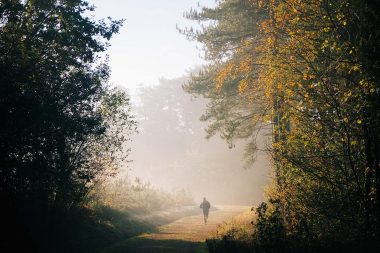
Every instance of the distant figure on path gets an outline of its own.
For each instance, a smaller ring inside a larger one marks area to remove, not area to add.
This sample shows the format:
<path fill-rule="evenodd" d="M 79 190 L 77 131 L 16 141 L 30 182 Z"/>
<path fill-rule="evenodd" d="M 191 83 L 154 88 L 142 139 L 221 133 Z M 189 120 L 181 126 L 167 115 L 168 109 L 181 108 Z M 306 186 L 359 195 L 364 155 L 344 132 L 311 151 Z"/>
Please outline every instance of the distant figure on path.
<path fill-rule="evenodd" d="M 203 209 L 204 219 L 205 225 L 207 222 L 210 206 L 210 202 L 206 200 L 206 196 L 205 198 L 204 196 L 203 201 L 200 205 L 200 209 L 201 208 Z"/>

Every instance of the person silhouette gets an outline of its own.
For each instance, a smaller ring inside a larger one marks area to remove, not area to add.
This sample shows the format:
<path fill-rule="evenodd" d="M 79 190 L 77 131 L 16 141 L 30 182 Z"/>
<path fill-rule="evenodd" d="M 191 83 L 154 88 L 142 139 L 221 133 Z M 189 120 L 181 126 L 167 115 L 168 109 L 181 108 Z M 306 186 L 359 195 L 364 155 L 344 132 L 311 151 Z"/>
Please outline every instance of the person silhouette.
<path fill-rule="evenodd" d="M 203 209 L 204 221 L 206 225 L 208 217 L 210 206 L 211 206 L 209 201 L 206 200 L 206 196 L 205 198 L 204 196 L 203 201 L 200 205 L 200 209 L 201 208 Z"/>

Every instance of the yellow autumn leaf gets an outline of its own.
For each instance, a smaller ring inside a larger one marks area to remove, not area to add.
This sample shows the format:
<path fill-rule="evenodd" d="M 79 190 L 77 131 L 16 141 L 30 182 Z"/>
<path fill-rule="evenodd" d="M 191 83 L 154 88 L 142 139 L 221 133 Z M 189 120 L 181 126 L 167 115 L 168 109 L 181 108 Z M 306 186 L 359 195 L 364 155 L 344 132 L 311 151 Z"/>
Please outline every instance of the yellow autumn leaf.
<path fill-rule="evenodd" d="M 240 95 L 242 92 L 243 94 L 245 90 L 246 90 L 248 86 L 248 80 L 246 79 L 242 79 L 244 80 L 240 81 L 238 88 Z"/>

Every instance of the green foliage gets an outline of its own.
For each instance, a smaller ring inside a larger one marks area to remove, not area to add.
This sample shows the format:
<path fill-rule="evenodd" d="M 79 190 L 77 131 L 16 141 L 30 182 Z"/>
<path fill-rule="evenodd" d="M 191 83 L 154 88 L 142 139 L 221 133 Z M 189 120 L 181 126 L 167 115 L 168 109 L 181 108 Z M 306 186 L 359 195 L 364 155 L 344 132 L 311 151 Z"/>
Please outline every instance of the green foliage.
<path fill-rule="evenodd" d="M 192 76 L 191 81 L 183 88 L 189 93 L 202 96 L 208 99 L 207 109 L 201 118 L 202 122 L 206 120 L 209 124 L 206 130 L 209 138 L 219 133 L 220 137 L 227 141 L 230 148 L 234 147 L 234 140 L 239 139 L 247 140 L 246 157 L 247 167 L 251 166 L 255 160 L 254 152 L 256 149 L 257 131 L 268 126 L 265 117 L 272 108 L 262 98 L 263 88 L 255 83 L 259 69 L 263 64 L 258 62 L 253 56 L 253 48 L 257 45 L 258 39 L 259 23 L 265 16 L 265 12 L 259 10 L 252 7 L 250 1 L 220 1 L 216 8 L 204 8 L 200 11 L 191 10 L 186 16 L 190 19 L 207 23 L 198 32 L 190 29 L 180 31 L 192 40 L 196 40 L 204 45 L 205 51 L 205 59 L 209 61 L 208 65 L 201 69 L 198 74 Z"/>
<path fill-rule="evenodd" d="M 95 180 L 103 174 L 110 174 L 118 160 L 123 158 L 124 141 L 134 129 L 135 122 L 130 115 L 128 97 L 122 92 L 114 90 L 107 84 L 110 73 L 106 58 L 102 53 L 107 49 L 108 43 L 112 36 L 117 33 L 122 21 L 106 20 L 95 21 L 87 16 L 94 8 L 85 1 L 80 0 L 50 1 L 20 1 L 6 0 L 0 2 L 0 114 L 1 118 L 0 131 L 0 198 L 6 214 L 10 217 L 5 225 L 10 239 L 21 235 L 32 240 L 31 251 L 45 252 L 45 245 L 49 240 L 49 231 L 57 214 L 77 207 Z M 12 220 L 19 220 L 20 224 L 12 224 Z"/>
<path fill-rule="evenodd" d="M 283 244 L 285 236 L 285 230 L 278 204 L 275 205 L 275 209 L 270 212 L 266 203 L 263 202 L 256 210 L 257 216 L 257 221 L 255 225 L 256 230 L 254 234 L 254 247 L 262 251 L 267 252 L 281 252 L 284 246 Z"/>

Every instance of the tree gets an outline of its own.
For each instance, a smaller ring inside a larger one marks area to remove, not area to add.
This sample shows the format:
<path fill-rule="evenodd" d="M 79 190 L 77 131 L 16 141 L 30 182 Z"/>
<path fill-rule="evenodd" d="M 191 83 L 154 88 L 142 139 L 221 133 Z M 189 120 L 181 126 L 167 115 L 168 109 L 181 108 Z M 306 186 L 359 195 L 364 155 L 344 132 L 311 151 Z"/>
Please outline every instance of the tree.
<path fill-rule="evenodd" d="M 210 137 L 220 132 L 221 137 L 227 141 L 230 147 L 233 147 L 233 141 L 237 139 L 247 139 L 246 156 L 249 166 L 254 160 L 254 152 L 257 147 L 257 130 L 268 127 L 268 123 L 271 106 L 264 98 L 265 87 L 258 80 L 262 64 L 259 60 L 260 54 L 255 48 L 260 44 L 260 22 L 265 19 L 266 15 L 264 11 L 256 7 L 255 2 L 245 1 L 220 1 L 218 6 L 214 9 L 210 8 L 204 8 L 199 12 L 193 10 L 186 14 L 189 19 L 208 22 L 212 25 L 204 26 L 199 31 L 187 30 L 180 31 L 190 39 L 197 40 L 205 45 L 205 59 L 211 63 L 200 71 L 198 75 L 193 75 L 192 80 L 185 86 L 185 90 L 190 93 L 204 96 L 210 101 L 206 111 L 201 120 L 210 122 L 207 131 Z"/>
<path fill-rule="evenodd" d="M 110 150 L 105 147 L 100 151 L 100 143 L 113 142 L 108 148 L 113 152 L 119 149 L 123 140 L 119 132 L 112 132 L 122 129 L 114 125 L 113 119 L 119 117 L 126 131 L 131 131 L 135 122 L 129 116 L 128 105 L 129 101 L 123 93 L 113 91 L 107 83 L 110 73 L 106 57 L 100 53 L 105 51 L 112 36 L 117 33 L 122 21 L 106 20 L 95 21 L 87 14 L 95 9 L 85 1 L 80 0 L 50 1 L 34 0 L 22 1 L 6 0 L 0 2 L 0 113 L 2 121 L 0 127 L 0 167 L 1 183 L 0 187 L 1 199 L 6 213 L 20 221 L 20 227 L 15 227 L 14 232 L 27 231 L 29 237 L 47 235 L 48 224 L 54 212 L 67 210 L 75 206 L 82 199 L 92 180 L 107 167 L 95 163 L 95 159 L 102 160 L 114 157 Z M 16 226 L 9 224 L 8 228 Z M 45 249 L 36 247 L 41 251 Z"/>
<path fill-rule="evenodd" d="M 272 154 L 276 180 L 275 188 L 270 198 L 273 208 L 279 211 L 288 235 L 320 242 L 330 241 L 348 243 L 355 241 L 371 240 L 379 236 L 378 196 L 380 197 L 377 173 L 380 154 L 378 149 L 379 123 L 378 48 L 379 27 L 368 20 L 378 20 L 377 5 L 372 2 L 314 0 L 304 1 L 291 0 L 281 1 L 266 1 L 220 0 L 215 8 L 204 8 L 199 11 L 189 11 L 188 18 L 207 23 L 199 31 L 185 30 L 185 34 L 205 45 L 205 56 L 210 63 L 199 75 L 194 77 L 187 87 L 188 92 L 202 95 L 212 99 L 204 117 L 211 122 L 209 130 L 212 135 L 219 131 L 228 141 L 237 138 L 252 138 L 259 126 L 270 120 L 273 126 L 271 144 L 267 150 Z M 254 148 L 249 148 L 249 153 L 255 152 Z M 255 148 L 254 141 L 250 146 Z"/>

